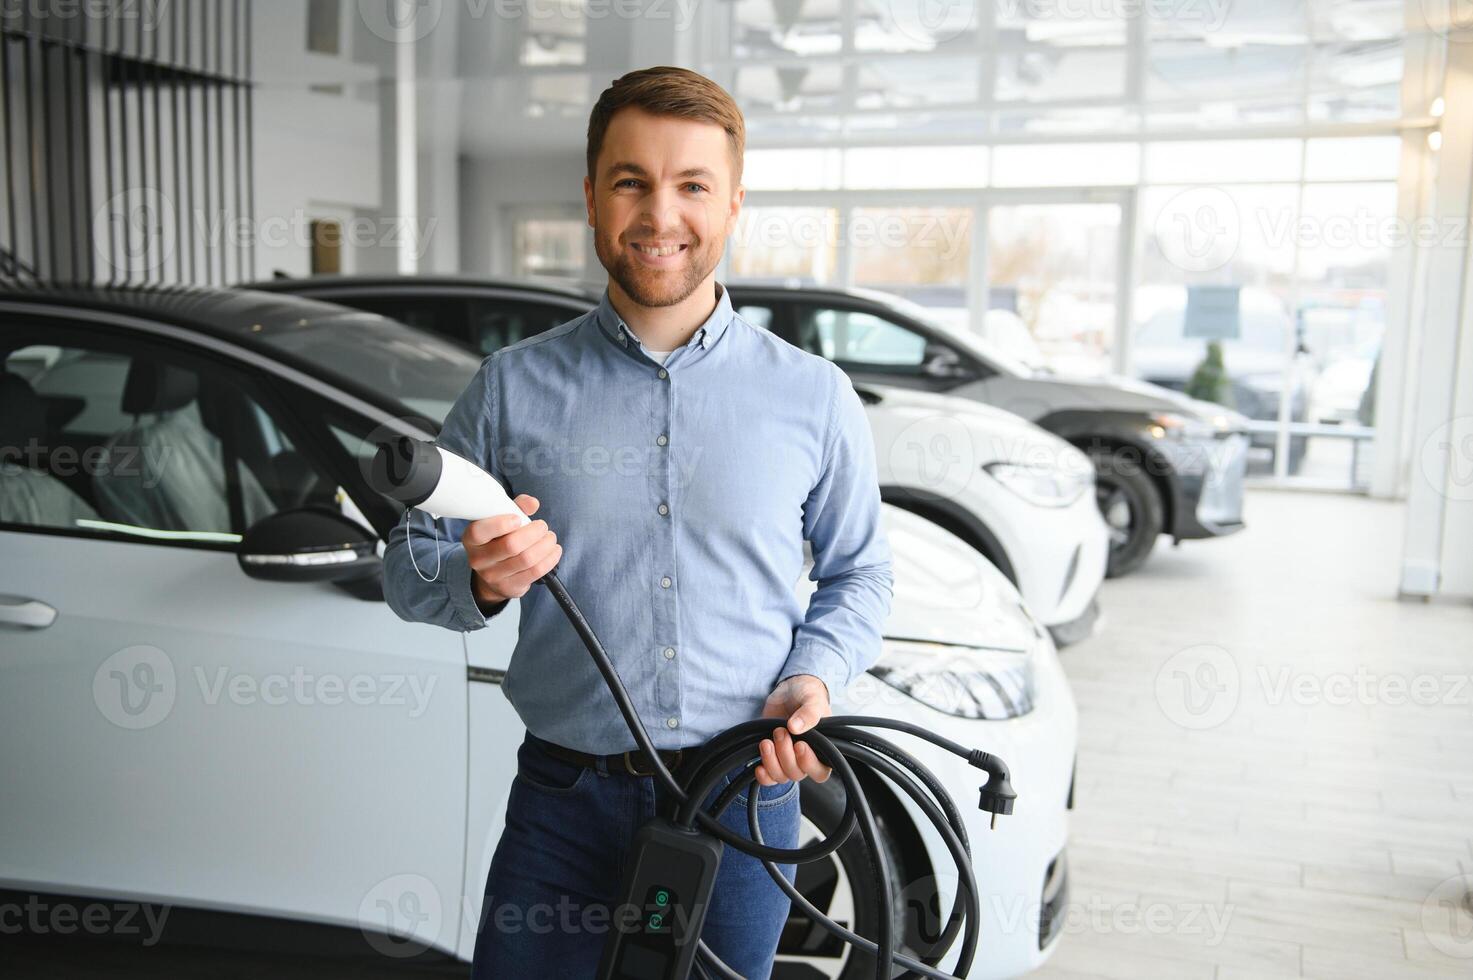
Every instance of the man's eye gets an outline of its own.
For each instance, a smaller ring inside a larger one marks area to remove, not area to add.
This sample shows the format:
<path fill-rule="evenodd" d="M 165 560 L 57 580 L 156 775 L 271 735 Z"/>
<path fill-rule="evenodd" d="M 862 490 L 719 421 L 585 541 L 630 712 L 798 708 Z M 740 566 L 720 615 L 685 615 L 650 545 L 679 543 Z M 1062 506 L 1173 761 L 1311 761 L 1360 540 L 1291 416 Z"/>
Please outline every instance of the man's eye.
<path fill-rule="evenodd" d="M 638 185 L 638 180 L 631 178 L 626 178 L 616 182 L 614 186 L 617 188 L 627 185 Z"/>
<path fill-rule="evenodd" d="M 688 183 L 686 186 L 687 190 L 692 190 L 697 193 L 703 193 L 708 189 L 703 185 L 696 183 Z"/>

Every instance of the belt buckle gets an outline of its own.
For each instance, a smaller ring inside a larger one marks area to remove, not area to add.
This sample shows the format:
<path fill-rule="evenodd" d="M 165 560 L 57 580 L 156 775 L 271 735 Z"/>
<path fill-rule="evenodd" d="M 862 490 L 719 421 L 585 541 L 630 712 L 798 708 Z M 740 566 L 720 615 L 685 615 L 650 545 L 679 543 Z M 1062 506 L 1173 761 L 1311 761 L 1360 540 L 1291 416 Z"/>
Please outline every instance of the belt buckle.
<path fill-rule="evenodd" d="M 632 758 L 633 752 L 638 750 L 626 750 L 623 754 L 623 760 L 626 771 L 633 775 L 638 776 L 653 775 L 653 772 L 646 773 L 639 770 L 635 765 Z"/>
<path fill-rule="evenodd" d="M 626 750 L 622 755 L 625 768 L 630 774 L 637 776 L 656 776 L 655 770 L 645 771 L 640 770 L 634 765 L 633 753 L 640 750 Z M 676 749 L 667 767 L 673 770 L 679 767 L 683 749 Z"/>

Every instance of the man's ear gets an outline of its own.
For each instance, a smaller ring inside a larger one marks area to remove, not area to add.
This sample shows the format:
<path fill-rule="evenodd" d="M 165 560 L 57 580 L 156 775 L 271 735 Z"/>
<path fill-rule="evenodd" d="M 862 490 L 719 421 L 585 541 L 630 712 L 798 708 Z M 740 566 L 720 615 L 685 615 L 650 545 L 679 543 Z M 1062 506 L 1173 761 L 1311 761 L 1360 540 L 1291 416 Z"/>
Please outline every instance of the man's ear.
<path fill-rule="evenodd" d="M 745 185 L 738 185 L 735 190 L 732 196 L 729 211 L 727 224 L 729 229 L 734 228 L 739 217 L 744 200 L 745 194 Z"/>
<path fill-rule="evenodd" d="M 583 180 L 583 185 L 587 215 L 587 224 L 590 228 L 595 227 L 595 211 L 593 191 L 593 184 L 590 178 L 585 176 Z"/>

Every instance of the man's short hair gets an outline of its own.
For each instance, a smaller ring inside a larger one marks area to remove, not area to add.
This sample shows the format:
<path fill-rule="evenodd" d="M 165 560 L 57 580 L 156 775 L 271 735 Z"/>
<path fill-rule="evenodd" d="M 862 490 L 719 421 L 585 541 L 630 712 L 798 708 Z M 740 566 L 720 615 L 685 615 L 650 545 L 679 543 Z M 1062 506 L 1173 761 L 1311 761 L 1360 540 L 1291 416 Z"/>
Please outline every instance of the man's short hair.
<path fill-rule="evenodd" d="M 745 140 L 745 124 L 740 110 L 730 95 L 719 85 L 698 73 L 678 67 L 660 66 L 630 72 L 615 80 L 601 93 L 590 114 L 587 136 L 587 167 L 589 179 L 596 182 L 596 163 L 611 119 L 619 109 L 634 106 L 654 115 L 682 118 L 719 125 L 727 133 L 732 162 L 733 186 L 740 184 Z"/>

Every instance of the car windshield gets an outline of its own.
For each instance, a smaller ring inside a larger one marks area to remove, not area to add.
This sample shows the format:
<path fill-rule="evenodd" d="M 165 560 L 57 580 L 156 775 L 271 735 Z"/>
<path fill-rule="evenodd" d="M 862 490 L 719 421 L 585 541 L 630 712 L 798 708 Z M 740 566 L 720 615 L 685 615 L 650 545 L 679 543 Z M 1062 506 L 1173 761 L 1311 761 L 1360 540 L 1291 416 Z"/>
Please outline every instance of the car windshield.
<path fill-rule="evenodd" d="M 472 379 L 481 361 L 476 355 L 453 344 L 375 314 L 348 312 L 314 317 L 259 332 L 255 336 L 279 350 L 314 365 L 317 372 L 329 378 L 382 393 L 386 398 L 437 424 L 442 423 L 451 406 Z"/>

